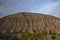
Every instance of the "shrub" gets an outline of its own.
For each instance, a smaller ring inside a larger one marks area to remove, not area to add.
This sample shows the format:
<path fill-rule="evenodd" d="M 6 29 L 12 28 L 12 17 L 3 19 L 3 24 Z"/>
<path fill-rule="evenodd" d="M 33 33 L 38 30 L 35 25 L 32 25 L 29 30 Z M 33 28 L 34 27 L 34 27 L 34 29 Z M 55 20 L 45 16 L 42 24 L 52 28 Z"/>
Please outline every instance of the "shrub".
<path fill-rule="evenodd" d="M 19 33 L 14 34 L 16 33 L 3 33 L 1 34 L 0 35 L 0 39 L 5 40 L 38 40 L 38 39 L 42 40 L 44 37 L 44 33 L 20 33 L 21 34 L 20 36 L 21 38 L 16 37 L 20 35 L 16 35 L 19 34 Z"/>

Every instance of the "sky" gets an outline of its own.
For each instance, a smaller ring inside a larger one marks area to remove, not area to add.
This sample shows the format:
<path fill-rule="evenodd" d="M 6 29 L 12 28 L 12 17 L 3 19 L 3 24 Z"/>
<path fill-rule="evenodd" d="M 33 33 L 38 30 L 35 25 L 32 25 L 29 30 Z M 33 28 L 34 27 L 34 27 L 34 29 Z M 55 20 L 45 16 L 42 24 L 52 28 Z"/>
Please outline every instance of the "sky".
<path fill-rule="evenodd" d="M 20 12 L 32 12 L 44 14 L 55 16 L 60 18 L 60 0 L 0 0 L 0 18 L 1 18 L 8 15 L 14 14 Z"/>

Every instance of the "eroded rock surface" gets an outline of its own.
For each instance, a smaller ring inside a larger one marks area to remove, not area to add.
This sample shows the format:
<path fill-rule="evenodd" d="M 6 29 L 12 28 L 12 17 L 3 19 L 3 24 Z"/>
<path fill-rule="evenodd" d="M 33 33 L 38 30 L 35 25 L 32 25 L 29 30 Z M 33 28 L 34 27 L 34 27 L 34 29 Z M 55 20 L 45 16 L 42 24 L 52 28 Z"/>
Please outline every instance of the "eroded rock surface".
<path fill-rule="evenodd" d="M 0 32 L 4 33 L 5 32 L 32 32 L 30 33 L 39 32 L 45 32 L 43 31 L 49 32 L 51 29 L 52 33 L 54 30 L 54 28 L 56 33 L 60 33 L 60 19 L 52 16 L 40 14 L 38 13 L 33 13 L 25 12 L 21 12 L 19 13 L 18 13 L 4 17 L 1 19 L 0 20 Z"/>

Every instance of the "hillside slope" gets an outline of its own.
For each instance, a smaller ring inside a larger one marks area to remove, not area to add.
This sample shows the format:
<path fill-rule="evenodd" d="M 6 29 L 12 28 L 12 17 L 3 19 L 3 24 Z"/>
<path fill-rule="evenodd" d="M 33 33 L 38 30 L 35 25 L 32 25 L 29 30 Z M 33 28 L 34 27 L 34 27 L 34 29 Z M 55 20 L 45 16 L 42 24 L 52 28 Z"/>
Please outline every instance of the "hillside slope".
<path fill-rule="evenodd" d="M 47 32 L 52 31 L 53 33 L 54 29 L 56 33 L 60 33 L 60 19 L 52 16 L 40 14 L 38 13 L 33 13 L 25 12 L 21 12 L 19 13 L 18 13 L 4 17 L 1 19 L 0 20 L 0 32 L 4 33 L 7 32 L 28 32 L 32 33 L 37 32 Z"/>

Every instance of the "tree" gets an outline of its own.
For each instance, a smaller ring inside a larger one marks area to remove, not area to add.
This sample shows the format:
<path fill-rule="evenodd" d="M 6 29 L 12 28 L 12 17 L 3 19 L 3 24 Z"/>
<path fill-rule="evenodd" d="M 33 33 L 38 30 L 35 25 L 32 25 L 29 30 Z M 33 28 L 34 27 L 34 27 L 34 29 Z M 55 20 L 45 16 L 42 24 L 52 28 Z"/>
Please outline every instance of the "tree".
<path fill-rule="evenodd" d="M 54 40 L 56 39 L 55 35 L 52 35 L 51 39 L 52 38 Z"/>
<path fill-rule="evenodd" d="M 49 34 L 52 34 L 52 31 L 50 29 Z"/>

